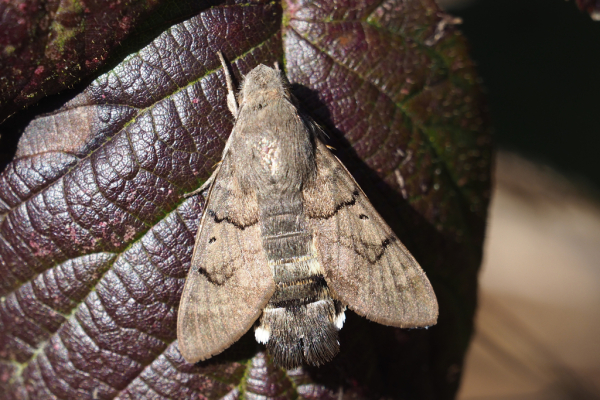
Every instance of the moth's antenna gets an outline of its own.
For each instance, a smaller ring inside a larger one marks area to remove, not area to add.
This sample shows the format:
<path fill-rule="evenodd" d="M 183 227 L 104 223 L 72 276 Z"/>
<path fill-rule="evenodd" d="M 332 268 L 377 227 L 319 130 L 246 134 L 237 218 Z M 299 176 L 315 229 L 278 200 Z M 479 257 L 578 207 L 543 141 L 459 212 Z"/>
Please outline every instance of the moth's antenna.
<path fill-rule="evenodd" d="M 221 51 L 218 51 L 217 54 L 220 60 L 223 67 L 226 79 L 226 83 L 228 91 L 227 98 L 227 104 L 229 109 L 236 118 L 238 113 L 238 105 L 236 99 L 234 90 L 232 77 L 230 73 L 229 69 L 223 55 Z"/>

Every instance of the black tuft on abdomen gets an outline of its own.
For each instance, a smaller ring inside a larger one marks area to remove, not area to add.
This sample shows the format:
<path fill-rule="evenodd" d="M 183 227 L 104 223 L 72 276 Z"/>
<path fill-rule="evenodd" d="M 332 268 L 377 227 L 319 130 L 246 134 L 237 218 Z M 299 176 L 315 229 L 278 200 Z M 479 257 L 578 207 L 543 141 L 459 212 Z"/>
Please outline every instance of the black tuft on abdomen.
<path fill-rule="evenodd" d="M 343 312 L 343 307 L 333 300 L 327 299 L 300 305 L 281 308 L 268 308 L 264 310 L 261 322 L 262 326 L 270 330 L 270 338 L 266 344 L 268 351 L 271 355 L 275 364 L 288 369 L 296 368 L 305 363 L 317 366 L 332 360 L 339 350 L 338 330 L 334 324 L 336 316 L 339 312 Z"/>

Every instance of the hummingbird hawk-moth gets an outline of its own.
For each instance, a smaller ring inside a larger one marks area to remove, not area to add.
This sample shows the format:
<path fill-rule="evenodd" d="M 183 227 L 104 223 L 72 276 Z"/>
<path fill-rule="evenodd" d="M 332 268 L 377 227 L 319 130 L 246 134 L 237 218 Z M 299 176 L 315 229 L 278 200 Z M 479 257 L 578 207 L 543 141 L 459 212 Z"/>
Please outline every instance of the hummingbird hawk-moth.
<path fill-rule="evenodd" d="M 323 143 L 321 131 L 313 120 L 301 111 L 281 70 L 263 65 L 256 66 L 244 79 L 237 97 L 223 56 L 219 54 L 225 73 L 228 90 L 227 103 L 235 118 L 235 124 L 222 155 L 222 160 L 209 180 L 197 192 L 208 191 L 190 267 L 179 308 L 177 334 L 181 353 L 188 363 L 204 360 L 227 349 L 254 325 L 256 341 L 265 344 L 276 365 L 291 369 L 302 364 L 320 365 L 331 360 L 339 351 L 338 331 L 344 323 L 346 307 L 377 323 L 403 328 L 426 327 L 436 323 L 438 314 L 437 300 L 429 281 L 418 263 L 374 208 L 348 171 Z"/>

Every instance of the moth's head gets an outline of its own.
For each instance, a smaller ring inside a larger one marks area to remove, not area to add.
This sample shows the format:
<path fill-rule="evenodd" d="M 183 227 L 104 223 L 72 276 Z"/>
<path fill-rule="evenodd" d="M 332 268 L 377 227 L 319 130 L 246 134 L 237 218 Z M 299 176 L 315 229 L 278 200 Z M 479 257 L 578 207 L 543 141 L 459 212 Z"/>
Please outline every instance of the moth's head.
<path fill-rule="evenodd" d="M 289 97 L 289 93 L 288 84 L 282 73 L 279 69 L 272 68 L 261 64 L 256 67 L 249 73 L 245 77 L 240 92 L 240 98 L 241 102 L 253 102 L 253 100 L 267 100 L 276 97 Z"/>

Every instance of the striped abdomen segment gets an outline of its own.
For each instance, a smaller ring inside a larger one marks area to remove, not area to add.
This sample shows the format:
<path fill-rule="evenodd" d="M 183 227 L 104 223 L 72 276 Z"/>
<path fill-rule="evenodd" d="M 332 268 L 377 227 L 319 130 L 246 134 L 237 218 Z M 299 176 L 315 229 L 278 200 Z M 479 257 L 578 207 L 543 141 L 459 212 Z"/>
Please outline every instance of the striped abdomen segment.
<path fill-rule="evenodd" d="M 343 323 L 344 308 L 339 302 L 332 299 L 317 258 L 311 232 L 307 228 L 303 213 L 301 193 L 271 199 L 261 209 L 261 230 L 263 246 L 276 284 L 276 290 L 263 312 L 255 334 L 258 342 L 265 343 L 276 364 L 288 368 L 295 368 L 304 362 L 313 365 L 320 365 L 332 359 L 339 352 L 338 331 Z"/>

